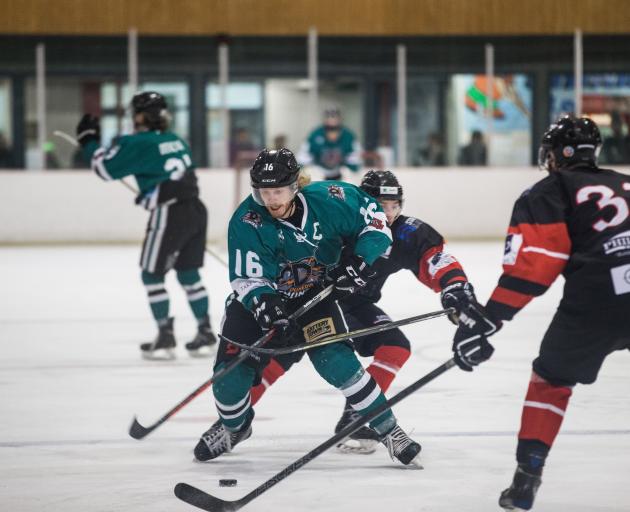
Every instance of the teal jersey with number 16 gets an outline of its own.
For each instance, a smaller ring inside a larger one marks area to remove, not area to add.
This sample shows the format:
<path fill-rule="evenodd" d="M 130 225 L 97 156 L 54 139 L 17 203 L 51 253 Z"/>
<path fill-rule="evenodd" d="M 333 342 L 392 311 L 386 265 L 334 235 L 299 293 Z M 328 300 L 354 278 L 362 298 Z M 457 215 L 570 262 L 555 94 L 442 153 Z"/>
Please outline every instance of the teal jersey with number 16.
<path fill-rule="evenodd" d="M 338 263 L 342 248 L 353 242 L 355 253 L 363 258 L 368 264 L 372 264 L 391 244 L 391 233 L 387 225 L 385 215 L 376 200 L 354 185 L 341 182 L 328 181 L 313 183 L 302 189 L 294 199 L 302 204 L 303 213 L 300 227 L 285 221 L 274 219 L 264 206 L 257 204 L 251 195 L 243 202 L 232 216 L 228 230 L 228 244 L 231 285 L 238 299 L 251 310 L 253 298 L 266 293 L 278 293 L 288 300 L 298 299 L 316 286 L 322 286 L 328 269 Z"/>

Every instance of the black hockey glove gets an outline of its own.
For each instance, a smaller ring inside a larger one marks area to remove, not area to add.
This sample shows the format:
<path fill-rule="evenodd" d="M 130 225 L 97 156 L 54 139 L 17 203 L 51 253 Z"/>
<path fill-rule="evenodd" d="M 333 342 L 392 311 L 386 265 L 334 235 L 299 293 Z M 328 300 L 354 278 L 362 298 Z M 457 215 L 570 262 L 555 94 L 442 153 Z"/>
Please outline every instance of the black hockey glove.
<path fill-rule="evenodd" d="M 502 326 L 501 321 L 495 319 L 487 312 L 485 308 L 475 301 L 470 303 L 459 312 L 459 326 L 454 336 L 452 348 L 456 364 L 463 370 L 472 371 L 474 367 L 487 360 L 491 357 L 495 348 L 488 342 L 487 338 L 497 332 Z"/>
<path fill-rule="evenodd" d="M 101 136 L 100 122 L 98 117 L 86 113 L 79 122 L 76 128 L 76 139 L 83 148 L 88 142 L 94 141 L 100 144 Z"/>
<path fill-rule="evenodd" d="M 259 297 L 254 298 L 254 306 L 253 313 L 256 320 L 262 329 L 266 331 L 273 329 L 275 330 L 274 336 L 267 342 L 265 346 L 271 348 L 275 347 L 280 348 L 288 345 L 290 340 L 299 333 L 299 328 L 295 322 L 289 319 L 284 303 L 279 295 L 275 294 L 264 294 Z"/>
<path fill-rule="evenodd" d="M 455 314 L 449 314 L 448 317 L 454 325 L 459 325 L 458 318 L 462 310 L 465 310 L 471 303 L 478 304 L 474 292 L 473 286 L 468 282 L 459 281 L 446 286 L 441 293 L 441 302 L 444 309 L 453 308 L 455 309 Z"/>
<path fill-rule="evenodd" d="M 359 289 L 367 285 L 368 280 L 374 275 L 369 266 L 360 256 L 353 254 L 340 263 L 328 273 L 328 277 L 332 282 L 334 286 L 333 297 L 334 300 L 343 300 Z"/>

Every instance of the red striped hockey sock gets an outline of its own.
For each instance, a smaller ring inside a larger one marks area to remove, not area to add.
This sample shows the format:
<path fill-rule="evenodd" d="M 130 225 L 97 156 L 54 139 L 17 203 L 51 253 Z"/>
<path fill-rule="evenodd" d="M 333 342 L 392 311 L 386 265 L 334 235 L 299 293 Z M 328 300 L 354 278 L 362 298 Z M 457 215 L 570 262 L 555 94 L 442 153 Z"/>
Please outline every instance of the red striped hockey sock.
<path fill-rule="evenodd" d="M 278 378 L 285 374 L 285 370 L 275 359 L 271 359 L 268 365 L 264 369 L 262 375 L 262 379 L 260 384 L 251 388 L 250 392 L 252 405 L 256 404 L 265 392 L 269 386 L 273 385 Z"/>
<path fill-rule="evenodd" d="M 554 386 L 538 375 L 533 372 L 529 385 L 522 412 L 521 427 L 518 438 L 523 439 L 538 440 L 551 447 L 560 429 L 562 422 L 572 391 L 571 387 L 561 386 Z"/>
<path fill-rule="evenodd" d="M 384 393 L 389 388 L 397 373 L 410 356 L 410 351 L 404 348 L 397 346 L 393 346 L 383 345 L 375 351 L 373 361 L 367 369 L 367 370 L 374 379 Z"/>

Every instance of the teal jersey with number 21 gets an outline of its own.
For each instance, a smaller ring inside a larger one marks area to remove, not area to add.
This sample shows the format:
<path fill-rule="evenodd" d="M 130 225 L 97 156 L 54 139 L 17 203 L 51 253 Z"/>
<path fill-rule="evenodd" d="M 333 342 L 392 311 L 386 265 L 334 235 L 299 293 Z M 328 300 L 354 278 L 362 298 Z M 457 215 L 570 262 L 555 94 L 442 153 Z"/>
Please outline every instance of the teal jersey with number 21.
<path fill-rule="evenodd" d="M 105 180 L 120 179 L 130 175 L 134 176 L 142 195 L 149 193 L 161 183 L 167 180 L 180 180 L 186 171 L 194 169 L 188 145 L 174 133 L 166 131 L 146 131 L 120 137 L 108 148 L 99 147 L 98 143 L 92 142 L 88 143 L 83 151 L 85 157 L 92 162 L 92 166 L 99 176 Z"/>
<path fill-rule="evenodd" d="M 264 206 L 257 204 L 251 195 L 243 201 L 231 218 L 228 231 L 228 244 L 231 286 L 246 308 L 251 309 L 253 298 L 266 293 L 278 293 L 288 300 L 299 299 L 313 288 L 323 284 L 327 269 L 338 263 L 343 246 L 351 242 L 355 243 L 355 253 L 371 264 L 388 249 L 392 240 L 385 216 L 377 201 L 357 187 L 348 183 L 329 181 L 311 183 L 298 193 L 295 200 L 301 202 L 303 211 L 301 226 L 297 227 L 285 221 L 273 218 Z"/>

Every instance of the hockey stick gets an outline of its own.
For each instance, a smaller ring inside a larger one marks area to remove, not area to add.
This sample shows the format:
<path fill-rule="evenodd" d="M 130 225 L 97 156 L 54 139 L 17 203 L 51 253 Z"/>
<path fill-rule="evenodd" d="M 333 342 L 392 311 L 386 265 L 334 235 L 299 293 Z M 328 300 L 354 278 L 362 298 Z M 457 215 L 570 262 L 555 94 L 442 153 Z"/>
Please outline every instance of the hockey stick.
<path fill-rule="evenodd" d="M 327 337 L 315 342 L 309 342 L 287 347 L 277 348 L 276 349 L 250 346 L 237 342 L 231 340 L 220 334 L 219 337 L 225 341 L 243 349 L 258 353 L 274 356 L 297 352 L 347 340 L 353 338 L 357 338 L 393 329 L 398 327 L 415 323 L 455 313 L 455 308 L 448 308 L 446 309 L 415 316 L 370 327 L 358 329 L 353 331 Z"/>
<path fill-rule="evenodd" d="M 230 372 L 249 356 L 249 351 L 242 351 L 238 356 L 225 366 L 213 374 L 211 378 L 207 380 L 171 409 L 158 420 L 150 426 L 146 427 L 140 424 L 135 415 L 129 430 L 129 435 L 133 438 L 138 440 L 142 439 L 179 411 L 196 397 L 208 388 L 215 382 Z M 331 284 L 301 306 L 290 316 L 291 320 L 297 318 L 311 309 L 328 297 L 332 291 L 333 287 Z M 272 329 L 254 343 L 253 346 L 261 346 L 274 336 L 275 331 Z"/>
<path fill-rule="evenodd" d="M 233 501 L 222 500 L 186 483 L 178 483 L 174 489 L 176 497 L 194 506 L 209 512 L 230 512 L 238 510 L 299 469 L 329 449 L 335 446 L 366 423 L 401 401 L 425 385 L 444 373 L 455 365 L 454 359 L 450 359 L 402 390 L 386 402 L 382 404 L 366 415 L 358 418 L 348 425 L 342 430 L 309 452 L 298 459 L 243 497 Z"/>
<path fill-rule="evenodd" d="M 74 137 L 67 133 L 63 131 L 59 130 L 55 130 L 52 134 L 63 139 L 67 142 L 76 147 L 80 146 L 78 142 Z M 206 246 L 205 251 L 219 262 L 225 267 L 227 268 L 228 264 L 223 258 L 223 257 L 213 250 Z M 129 190 L 136 195 L 138 194 L 138 190 L 134 186 L 130 184 L 122 178 L 118 180 Z"/>

